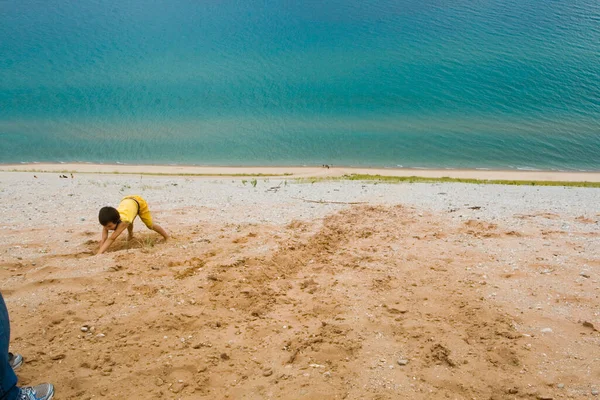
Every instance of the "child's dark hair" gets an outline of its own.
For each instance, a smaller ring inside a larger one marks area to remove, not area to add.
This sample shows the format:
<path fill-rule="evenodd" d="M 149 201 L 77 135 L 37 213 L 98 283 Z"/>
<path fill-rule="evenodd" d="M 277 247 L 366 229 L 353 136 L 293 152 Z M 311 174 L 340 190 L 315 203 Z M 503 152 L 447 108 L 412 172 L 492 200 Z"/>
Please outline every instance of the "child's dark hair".
<path fill-rule="evenodd" d="M 98 218 L 101 225 L 106 226 L 107 224 L 113 222 L 111 223 L 118 224 L 120 221 L 120 216 L 117 210 L 113 207 L 110 207 L 106 206 L 108 207 L 103 207 L 100 209 Z"/>

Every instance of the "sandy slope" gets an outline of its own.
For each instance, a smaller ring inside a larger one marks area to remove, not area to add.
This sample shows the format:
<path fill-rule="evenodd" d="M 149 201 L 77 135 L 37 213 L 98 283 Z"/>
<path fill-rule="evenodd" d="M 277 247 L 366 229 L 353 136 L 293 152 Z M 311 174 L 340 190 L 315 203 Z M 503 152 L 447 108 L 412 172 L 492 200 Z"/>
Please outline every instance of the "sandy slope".
<path fill-rule="evenodd" d="M 357 182 L 336 182 L 301 185 L 261 179 L 256 188 L 231 179 L 143 178 L 96 176 L 63 180 L 52 174 L 1 173 L 0 186 L 3 235 L 0 240 L 0 284 L 13 320 L 12 350 L 23 353 L 27 362 L 18 373 L 23 384 L 50 380 L 57 386 L 57 399 L 252 399 L 275 398 L 298 399 L 482 399 L 589 398 L 600 385 L 599 281 L 600 265 L 597 189 L 511 187 L 449 184 L 376 185 Z M 136 241 L 117 243 L 106 256 L 90 257 L 100 235 L 95 213 L 101 205 L 117 202 L 124 193 L 139 193 L 148 199 L 157 220 L 174 234 L 172 242 L 160 243 L 157 235 L 136 224 Z M 351 204 L 313 203 L 306 200 L 357 203 Z"/>

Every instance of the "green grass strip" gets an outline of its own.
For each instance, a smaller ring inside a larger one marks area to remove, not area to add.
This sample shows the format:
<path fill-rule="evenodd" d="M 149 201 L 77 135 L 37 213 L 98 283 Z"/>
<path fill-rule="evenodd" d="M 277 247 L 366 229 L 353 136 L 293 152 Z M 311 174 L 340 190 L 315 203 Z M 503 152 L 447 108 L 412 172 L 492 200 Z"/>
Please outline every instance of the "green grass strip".
<path fill-rule="evenodd" d="M 577 181 L 552 181 L 530 180 L 503 180 L 491 179 L 493 180 L 483 179 L 455 178 L 445 177 L 436 178 L 412 176 L 389 176 L 360 174 L 343 175 L 340 179 L 347 180 L 353 180 L 368 181 L 390 183 L 447 183 L 487 184 L 504 185 L 535 186 L 557 186 L 580 187 L 589 187 L 596 188 L 600 187 L 600 182 Z"/>
<path fill-rule="evenodd" d="M 576 181 L 552 181 L 530 180 L 499 180 L 459 178 L 441 177 L 437 178 L 413 176 L 390 176 L 362 174 L 350 174 L 339 177 L 327 177 L 299 178 L 295 181 L 299 183 L 311 183 L 340 180 L 361 181 L 379 183 L 455 183 L 478 184 L 512 185 L 527 186 L 558 186 L 575 187 L 600 188 L 600 182 Z"/>

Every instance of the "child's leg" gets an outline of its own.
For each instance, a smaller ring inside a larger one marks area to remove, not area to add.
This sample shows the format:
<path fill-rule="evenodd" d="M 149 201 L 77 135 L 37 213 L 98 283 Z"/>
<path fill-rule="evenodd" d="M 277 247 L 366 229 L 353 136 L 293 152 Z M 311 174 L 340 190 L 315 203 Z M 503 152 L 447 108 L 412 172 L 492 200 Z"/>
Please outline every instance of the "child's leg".
<path fill-rule="evenodd" d="M 130 223 L 127 228 L 128 230 L 128 236 L 127 240 L 130 241 L 133 237 L 133 223 Z"/>
<path fill-rule="evenodd" d="M 141 198 L 138 199 L 140 205 L 140 209 L 138 210 L 138 214 L 143 223 L 150 229 L 162 235 L 166 242 L 169 238 L 168 233 L 161 227 L 157 224 L 154 224 L 153 221 L 152 216 L 146 202 Z"/>
<path fill-rule="evenodd" d="M 152 228 L 151 229 L 158 233 L 162 235 L 165 240 L 165 241 L 169 239 L 169 236 L 167 232 L 161 227 L 157 224 L 153 224 Z"/>

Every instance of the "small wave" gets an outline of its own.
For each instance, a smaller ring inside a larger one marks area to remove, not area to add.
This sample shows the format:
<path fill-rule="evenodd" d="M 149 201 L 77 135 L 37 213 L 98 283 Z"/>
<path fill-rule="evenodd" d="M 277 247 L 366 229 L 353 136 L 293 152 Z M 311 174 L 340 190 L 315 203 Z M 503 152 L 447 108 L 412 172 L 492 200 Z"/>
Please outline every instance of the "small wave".
<path fill-rule="evenodd" d="M 523 171 L 541 171 L 543 170 L 531 167 L 518 167 L 515 169 Z"/>

